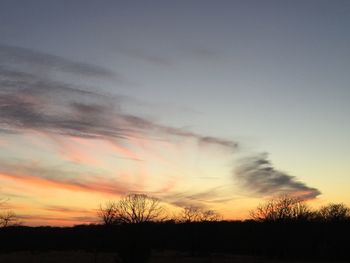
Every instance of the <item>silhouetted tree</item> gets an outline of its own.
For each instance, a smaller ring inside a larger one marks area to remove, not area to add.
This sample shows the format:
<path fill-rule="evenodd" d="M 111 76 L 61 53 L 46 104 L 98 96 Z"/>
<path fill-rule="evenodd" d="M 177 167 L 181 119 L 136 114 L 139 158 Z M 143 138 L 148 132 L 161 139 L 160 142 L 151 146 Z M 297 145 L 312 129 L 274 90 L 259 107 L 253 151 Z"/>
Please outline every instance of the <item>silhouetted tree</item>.
<path fill-rule="evenodd" d="M 296 220 L 305 220 L 309 219 L 312 215 L 311 211 L 302 199 L 286 196 L 278 198 L 269 200 L 264 204 L 260 204 L 256 209 L 251 212 L 252 219 L 259 221 L 275 221 Z"/>
<path fill-rule="evenodd" d="M 14 212 L 10 211 L 7 211 L 1 214 L 0 215 L 0 227 L 6 227 L 11 226 L 18 225 L 20 224 L 16 214 Z"/>
<path fill-rule="evenodd" d="M 98 210 L 98 215 L 102 222 L 106 225 L 113 225 L 117 223 L 116 221 L 118 217 L 117 208 L 117 204 L 116 202 L 108 201 L 104 206 L 100 205 L 99 212 Z"/>
<path fill-rule="evenodd" d="M 217 221 L 221 219 L 221 217 L 218 213 L 213 210 L 206 210 L 199 207 L 191 206 L 184 208 L 179 217 L 180 222 L 194 222 L 213 221 Z"/>
<path fill-rule="evenodd" d="M 151 251 L 150 246 L 146 241 L 145 226 L 140 223 L 155 221 L 161 221 L 165 219 L 165 210 L 161 205 L 159 199 L 142 194 L 130 194 L 115 202 L 109 202 L 104 206 L 100 206 L 99 215 L 104 224 L 108 225 L 121 224 L 125 223 L 131 225 L 123 227 L 128 227 L 128 236 L 118 248 L 118 252 L 123 262 L 128 263 L 138 263 L 147 262 L 149 259 Z"/>
<path fill-rule="evenodd" d="M 6 199 L 1 199 L 0 202 L 0 208 L 4 209 L 2 210 L 4 211 L 0 212 L 0 227 L 6 227 L 10 226 L 19 225 L 20 223 L 17 216 L 13 211 L 9 210 L 5 207 L 5 205 L 7 201 Z"/>
<path fill-rule="evenodd" d="M 161 221 L 166 218 L 164 209 L 161 205 L 159 199 L 142 194 L 129 194 L 121 199 L 117 202 L 108 202 L 105 206 L 101 206 L 98 214 L 104 224 L 109 225 L 113 224 L 126 223 L 138 223 L 154 221 Z"/>
<path fill-rule="evenodd" d="M 327 205 L 322 207 L 318 210 L 317 215 L 320 220 L 323 220 L 329 222 L 335 222 L 349 220 L 350 218 L 350 209 L 342 203 L 331 203 Z"/>

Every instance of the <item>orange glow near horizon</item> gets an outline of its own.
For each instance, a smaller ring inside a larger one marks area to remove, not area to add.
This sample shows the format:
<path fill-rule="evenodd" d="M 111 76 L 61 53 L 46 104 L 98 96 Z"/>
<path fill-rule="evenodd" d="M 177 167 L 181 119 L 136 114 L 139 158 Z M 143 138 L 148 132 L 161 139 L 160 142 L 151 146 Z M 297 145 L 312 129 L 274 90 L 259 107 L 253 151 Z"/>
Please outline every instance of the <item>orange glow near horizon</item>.
<path fill-rule="evenodd" d="M 182 206 L 202 206 L 216 211 L 222 215 L 224 219 L 244 219 L 249 218 L 249 211 L 255 208 L 263 199 L 247 196 L 232 176 L 232 164 L 234 157 L 227 149 L 219 145 L 205 145 L 198 143 L 193 137 L 173 141 L 171 137 L 166 140 L 155 140 L 142 138 L 137 136 L 115 141 L 110 139 L 83 138 L 33 131 L 29 131 L 24 134 L 13 134 L 6 136 L 3 145 L 4 149 L 8 149 L 6 153 L 8 161 L 3 163 L 0 177 L 4 191 L 3 196 L 10 195 L 9 207 L 17 213 L 24 225 L 51 225 L 66 226 L 84 223 L 94 223 L 98 222 L 96 211 L 99 205 L 109 200 L 115 200 L 129 193 L 145 193 L 163 200 L 167 205 L 170 216 Z M 327 198 L 322 197 L 309 201 L 310 205 L 317 207 L 326 203 Z M 26 162 L 28 149 L 31 149 L 32 157 L 34 161 Z M 294 191 L 295 195 L 302 196 L 308 193 L 307 191 Z"/>

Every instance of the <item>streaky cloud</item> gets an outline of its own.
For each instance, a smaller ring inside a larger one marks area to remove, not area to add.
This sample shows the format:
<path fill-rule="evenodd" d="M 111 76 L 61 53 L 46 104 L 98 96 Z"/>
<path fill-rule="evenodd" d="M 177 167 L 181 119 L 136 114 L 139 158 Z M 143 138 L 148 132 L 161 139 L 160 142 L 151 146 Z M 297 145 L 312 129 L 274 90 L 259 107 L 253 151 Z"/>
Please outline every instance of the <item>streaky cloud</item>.
<path fill-rule="evenodd" d="M 213 187 L 205 190 L 194 192 L 196 191 L 186 192 L 180 192 L 174 193 L 160 194 L 162 200 L 179 207 L 191 207 L 191 206 L 203 208 L 207 208 L 214 204 L 220 204 L 228 202 L 234 199 L 233 197 L 228 197 L 223 193 L 223 189 L 222 185 L 217 187 Z"/>
<path fill-rule="evenodd" d="M 147 63 L 153 64 L 160 67 L 168 67 L 172 65 L 172 61 L 168 59 L 167 58 L 152 54 L 144 50 L 132 48 L 119 48 L 121 52 L 130 57 L 143 61 Z"/>
<path fill-rule="evenodd" d="M 57 205 L 46 205 L 41 208 L 44 210 L 54 212 L 63 213 L 80 214 L 94 213 L 93 212 L 93 211 L 87 209 L 83 209 L 74 207 L 61 206 Z"/>
<path fill-rule="evenodd" d="M 68 170 L 57 167 L 47 167 L 39 164 L 35 164 L 23 161 L 16 161 L 10 162 L 0 161 L 0 177 L 9 178 L 40 187 L 59 188 L 73 191 L 94 192 L 111 195 L 123 195 L 129 191 L 134 187 L 112 178 L 107 178 L 95 173 L 85 173 L 72 170 Z"/>
<path fill-rule="evenodd" d="M 86 76 L 103 77 L 112 77 L 116 74 L 105 68 L 90 64 L 81 62 L 77 62 L 57 56 L 20 47 L 5 45 L 1 44 L 0 47 L 0 55 L 1 63 L 14 64 L 29 64 L 32 66 L 44 67 L 48 69 L 61 71 L 69 73 L 78 74 Z"/>
<path fill-rule="evenodd" d="M 26 214 L 18 214 L 17 217 L 20 220 L 30 221 L 37 222 L 43 222 L 47 221 L 50 222 L 50 225 L 57 223 L 60 225 L 63 223 L 70 223 L 68 224 L 75 223 L 95 223 L 99 222 L 97 216 L 90 215 L 86 216 L 69 216 L 63 215 L 59 217 L 56 215 L 50 215 L 36 214 L 32 215 Z"/>
<path fill-rule="evenodd" d="M 25 133 L 32 130 L 50 134 L 84 138 L 99 139 L 114 143 L 131 142 L 135 137 L 150 140 L 168 140 L 186 138 L 194 140 L 201 146 L 214 145 L 226 150 L 235 151 L 240 151 L 240 144 L 235 141 L 206 135 L 179 128 L 161 124 L 147 118 L 128 113 L 123 110 L 124 96 L 116 95 L 111 96 L 76 85 L 51 78 L 49 73 L 42 75 L 35 71 L 26 72 L 20 65 L 24 64 L 36 67 L 43 67 L 55 71 L 68 71 L 72 74 L 99 77 L 109 77 L 114 74 L 108 70 L 93 65 L 77 62 L 47 54 L 22 48 L 0 45 L 0 133 Z M 242 160 L 234 172 L 235 176 L 243 187 L 260 196 L 266 196 L 275 194 L 286 193 L 305 196 L 305 198 L 315 198 L 321 193 L 318 189 L 310 187 L 288 174 L 275 169 L 265 155 L 253 155 L 252 157 Z M 17 169 L 14 165 L 11 171 L 2 167 L 0 171 L 11 176 L 29 180 L 25 173 L 18 174 L 18 167 L 30 173 L 29 179 L 39 178 L 42 183 L 50 183 L 82 190 L 97 191 L 108 193 L 123 193 L 127 190 L 114 182 L 100 182 L 93 176 L 89 177 L 91 181 L 81 181 L 70 179 L 54 171 L 40 170 L 35 170 L 35 167 L 22 167 L 17 163 Z M 189 195 L 184 195 L 181 199 L 175 200 L 169 197 L 170 202 L 190 203 L 199 199 Z"/>
<path fill-rule="evenodd" d="M 87 91 L 74 85 L 46 79 L 36 75 L 14 70 L 4 70 L 4 67 L 0 67 L 0 86 L 5 88 L 0 90 L 0 130 L 14 133 L 32 129 L 64 135 L 77 137 L 122 140 L 126 140 L 132 137 L 139 137 L 151 139 L 161 139 L 165 136 L 186 137 L 196 139 L 200 145 L 209 144 L 214 144 L 234 149 L 238 147 L 238 143 L 218 138 L 206 136 L 182 129 L 159 124 L 148 119 L 127 113 L 122 110 L 122 102 L 128 98 L 121 96 L 108 96 L 97 92 Z"/>
<path fill-rule="evenodd" d="M 253 191 L 253 193 L 259 196 L 270 196 L 286 194 L 296 196 L 305 199 L 313 199 L 322 193 L 318 189 L 308 186 L 304 183 L 299 181 L 293 176 L 281 171 L 275 169 L 269 160 L 267 154 L 263 153 L 240 160 L 240 163 L 234 171 L 234 175 L 238 180 L 242 186 L 249 190 Z"/>

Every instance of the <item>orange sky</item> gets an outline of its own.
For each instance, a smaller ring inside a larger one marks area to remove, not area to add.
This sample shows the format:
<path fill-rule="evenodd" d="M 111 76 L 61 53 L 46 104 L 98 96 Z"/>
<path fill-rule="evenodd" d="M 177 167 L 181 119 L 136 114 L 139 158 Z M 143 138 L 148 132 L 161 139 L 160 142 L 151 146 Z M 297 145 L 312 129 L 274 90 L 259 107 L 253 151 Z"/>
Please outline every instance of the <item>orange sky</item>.
<path fill-rule="evenodd" d="M 261 197 L 251 194 L 241 187 L 239 180 L 235 180 L 232 174 L 232 164 L 236 159 L 232 150 L 217 144 L 200 145 L 192 138 L 179 141 L 160 141 L 149 139 L 131 139 L 124 143 L 119 143 L 114 141 L 71 137 L 53 134 L 47 134 L 30 131 L 21 135 L 11 135 L 7 137 L 7 144 L 16 149 L 14 153 L 16 158 L 3 163 L 3 167 L 0 176 L 4 196 L 9 196 L 8 206 L 17 213 L 23 224 L 34 225 L 71 225 L 83 223 L 98 223 L 97 210 L 99 205 L 111 200 L 117 200 L 123 195 L 134 192 L 145 193 L 160 198 L 167 207 L 169 215 L 177 213 L 181 207 L 190 206 L 199 206 L 218 211 L 226 219 L 243 219 L 249 217 L 249 211 L 262 201 Z M 36 156 L 36 161 L 24 162 L 16 161 L 27 159 L 28 149 Z M 303 195 L 295 190 L 294 194 Z"/>

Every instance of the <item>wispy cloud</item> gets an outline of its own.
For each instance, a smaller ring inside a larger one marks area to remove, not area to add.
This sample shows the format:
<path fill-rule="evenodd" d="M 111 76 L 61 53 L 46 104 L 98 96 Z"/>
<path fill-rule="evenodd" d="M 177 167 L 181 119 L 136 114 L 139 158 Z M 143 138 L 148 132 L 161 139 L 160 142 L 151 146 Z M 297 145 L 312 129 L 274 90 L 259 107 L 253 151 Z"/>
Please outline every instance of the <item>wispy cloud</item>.
<path fill-rule="evenodd" d="M 176 206 L 183 207 L 187 207 L 192 206 L 205 208 L 209 205 L 216 204 L 220 204 L 228 202 L 235 198 L 231 194 L 227 195 L 227 191 L 225 191 L 227 187 L 221 186 L 213 187 L 205 190 L 199 191 L 194 189 L 190 192 L 164 193 L 160 195 L 163 200 Z"/>
<path fill-rule="evenodd" d="M 47 206 L 43 206 L 42 209 L 47 211 L 60 213 L 69 214 L 91 214 L 95 211 L 87 210 L 89 209 L 84 209 L 73 207 L 62 206 L 56 205 L 45 205 Z"/>
<path fill-rule="evenodd" d="M 120 48 L 121 52 L 128 56 L 145 62 L 156 65 L 157 66 L 164 67 L 164 66 L 168 67 L 172 65 L 172 61 L 164 57 L 157 55 L 155 55 L 151 53 L 141 49 L 131 48 Z"/>
<path fill-rule="evenodd" d="M 61 71 L 74 74 L 78 74 L 86 76 L 103 77 L 111 77 L 115 76 L 115 73 L 102 67 L 81 62 L 77 62 L 57 56 L 24 48 L 5 45 L 0 45 L 0 56 L 2 64 L 6 63 L 8 65 L 16 65 L 16 66 L 24 64 L 31 66 L 49 69 L 56 71 Z"/>
<path fill-rule="evenodd" d="M 67 225 L 67 226 L 85 223 L 87 224 L 90 223 L 98 223 L 99 220 L 97 216 L 90 215 L 84 216 L 69 216 L 65 215 L 59 216 L 55 215 L 33 214 L 18 214 L 17 217 L 20 221 L 24 220 L 27 224 L 28 222 L 32 225 L 41 225 L 60 226 Z"/>
<path fill-rule="evenodd" d="M 313 199 L 322 193 L 319 190 L 315 188 L 307 186 L 305 183 L 301 182 L 294 177 L 284 172 L 275 169 L 267 157 L 267 154 L 261 154 L 241 160 L 240 165 L 234 170 L 234 175 L 245 188 L 260 196 L 269 196 L 285 194 L 295 195 L 296 196 L 307 199 Z"/>
<path fill-rule="evenodd" d="M 33 163 L 27 163 L 22 161 L 12 162 L 3 162 L 2 160 L 0 170 L 0 177 L 9 178 L 30 184 L 31 184 L 37 187 L 66 189 L 72 191 L 93 192 L 117 196 L 122 195 L 133 189 L 135 187 L 119 180 L 111 178 L 107 178 L 98 174 L 92 173 L 86 173 L 73 170 L 69 170 L 58 167 L 47 167 L 44 165 Z"/>
<path fill-rule="evenodd" d="M 215 144 L 231 148 L 238 148 L 238 143 L 214 137 L 205 136 L 179 128 L 162 125 L 148 119 L 130 114 L 122 111 L 122 104 L 124 97 L 113 96 L 112 98 L 100 93 L 88 91 L 70 84 L 54 81 L 29 73 L 24 73 L 13 69 L 9 70 L 2 67 L 0 70 L 0 84 L 3 88 L 0 92 L 0 129 L 7 132 L 20 132 L 29 129 L 34 129 L 42 131 L 65 135 L 89 138 L 112 139 L 127 139 L 131 137 L 139 137 L 160 140 L 165 136 L 187 137 L 195 139 L 201 144 Z"/>
<path fill-rule="evenodd" d="M 128 113 L 123 108 L 126 97 L 115 95 L 111 96 L 95 91 L 87 90 L 83 87 L 53 79 L 48 75 L 43 76 L 34 71 L 25 71 L 21 64 L 37 67 L 47 67 L 55 71 L 62 71 L 85 76 L 103 77 L 109 77 L 114 74 L 110 71 L 93 65 L 75 62 L 55 56 L 21 48 L 5 46 L 0 46 L 0 133 L 25 133 L 31 131 L 36 131 L 43 134 L 63 136 L 73 138 L 100 139 L 113 145 L 125 157 L 140 160 L 138 156 L 124 144 L 139 139 L 153 141 L 176 141 L 183 138 L 190 139 L 197 142 L 200 147 L 212 145 L 231 152 L 240 151 L 240 144 L 236 141 L 200 134 L 184 129 L 164 125 L 147 118 Z M 297 194 L 313 198 L 320 194 L 319 190 L 309 187 L 295 178 L 274 168 L 265 155 L 253 154 L 251 158 L 243 159 L 233 174 L 242 184 L 246 188 L 261 196 L 270 195 L 277 193 L 288 193 Z M 102 179 L 94 175 L 90 175 L 86 178 L 76 177 L 72 178 L 68 173 L 54 169 L 30 165 L 4 163 L 0 168 L 1 175 L 39 184 L 57 186 L 84 191 L 93 191 L 107 193 L 123 193 L 127 191 L 138 190 L 117 181 Z M 204 194 L 179 194 L 176 201 L 174 196 L 168 198 L 169 202 L 176 203 L 188 203 L 194 200 L 201 201 L 204 197 L 208 200 L 225 200 L 212 192 Z"/>

